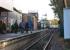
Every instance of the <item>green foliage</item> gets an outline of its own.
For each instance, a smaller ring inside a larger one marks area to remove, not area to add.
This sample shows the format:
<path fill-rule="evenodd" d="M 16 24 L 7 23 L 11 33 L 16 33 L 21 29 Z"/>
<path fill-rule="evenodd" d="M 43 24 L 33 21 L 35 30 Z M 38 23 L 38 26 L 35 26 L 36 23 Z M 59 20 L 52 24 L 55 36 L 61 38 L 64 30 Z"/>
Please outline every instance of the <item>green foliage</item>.
<path fill-rule="evenodd" d="M 54 25 L 58 25 L 58 20 L 54 19 L 54 21 L 53 19 L 51 24 Z"/>
<path fill-rule="evenodd" d="M 54 11 L 55 15 L 56 15 L 60 16 L 58 17 L 63 16 L 63 10 L 64 4 L 64 0 L 50 0 L 51 2 L 52 3 L 48 5 L 53 6 L 52 8 Z"/>
<path fill-rule="evenodd" d="M 65 7 L 64 4 L 64 0 L 50 0 L 51 2 L 52 3 L 48 5 L 52 6 L 52 8 L 54 11 L 55 15 L 59 15 L 58 16 L 60 20 L 59 24 L 60 32 L 63 36 L 64 29 L 63 31 L 63 20 L 64 22 L 63 17 L 63 8 Z"/>

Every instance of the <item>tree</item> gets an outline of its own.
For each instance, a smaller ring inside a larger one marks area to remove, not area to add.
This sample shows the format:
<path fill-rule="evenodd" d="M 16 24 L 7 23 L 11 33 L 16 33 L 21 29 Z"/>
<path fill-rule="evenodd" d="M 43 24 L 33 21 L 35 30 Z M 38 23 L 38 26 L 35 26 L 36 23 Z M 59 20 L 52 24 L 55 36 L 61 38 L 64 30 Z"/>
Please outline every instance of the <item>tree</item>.
<path fill-rule="evenodd" d="M 58 20 L 57 19 L 53 19 L 51 22 L 53 23 L 50 24 L 54 25 L 58 25 Z"/>
<path fill-rule="evenodd" d="M 52 3 L 48 5 L 52 6 L 53 11 L 54 9 L 55 17 L 57 14 L 60 19 L 59 28 L 60 26 L 60 32 L 63 33 L 64 32 L 63 29 L 64 28 L 63 25 L 63 20 L 64 22 L 63 17 L 63 8 L 65 7 L 64 4 L 64 0 L 50 0 L 51 2 Z"/>

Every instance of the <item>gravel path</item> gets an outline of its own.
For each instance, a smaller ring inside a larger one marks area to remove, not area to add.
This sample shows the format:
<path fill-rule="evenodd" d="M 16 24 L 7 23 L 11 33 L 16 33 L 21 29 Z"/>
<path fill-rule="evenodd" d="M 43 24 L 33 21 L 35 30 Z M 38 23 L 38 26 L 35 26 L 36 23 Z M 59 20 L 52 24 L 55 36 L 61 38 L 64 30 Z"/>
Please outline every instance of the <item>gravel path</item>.
<path fill-rule="evenodd" d="M 64 50 L 64 39 L 60 37 L 59 38 L 59 33 L 55 32 L 57 33 L 54 33 L 53 39 L 51 45 L 51 47 L 52 45 L 51 50 Z"/>

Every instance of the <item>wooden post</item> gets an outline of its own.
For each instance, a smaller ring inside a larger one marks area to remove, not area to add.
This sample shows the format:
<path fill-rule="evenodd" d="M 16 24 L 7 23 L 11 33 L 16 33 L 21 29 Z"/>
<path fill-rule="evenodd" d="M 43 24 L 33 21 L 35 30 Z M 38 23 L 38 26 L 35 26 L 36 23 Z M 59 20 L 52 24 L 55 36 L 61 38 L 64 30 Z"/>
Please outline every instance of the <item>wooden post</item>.
<path fill-rule="evenodd" d="M 65 7 L 67 8 L 67 0 L 64 0 Z"/>

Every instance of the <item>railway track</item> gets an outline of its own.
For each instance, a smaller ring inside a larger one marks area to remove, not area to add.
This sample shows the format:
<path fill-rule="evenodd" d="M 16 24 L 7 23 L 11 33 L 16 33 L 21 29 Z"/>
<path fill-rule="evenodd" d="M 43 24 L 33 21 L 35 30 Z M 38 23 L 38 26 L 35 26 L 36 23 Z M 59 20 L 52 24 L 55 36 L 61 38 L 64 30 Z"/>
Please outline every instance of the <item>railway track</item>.
<path fill-rule="evenodd" d="M 20 36 L 20 37 L 9 40 L 8 40 L 1 42 L 0 43 L 0 50 L 21 50 L 19 49 L 23 46 L 24 47 L 29 43 L 32 41 L 34 40 L 32 39 L 36 39 L 40 37 L 42 37 L 40 36 L 44 34 L 42 33 L 40 33 L 44 31 L 41 31 L 41 32 L 37 32 L 36 33 L 25 36 Z"/>
<path fill-rule="evenodd" d="M 32 43 L 29 47 L 26 47 L 25 49 L 22 50 L 46 50 L 46 49 L 49 49 L 49 45 L 50 45 L 53 35 L 51 31 L 50 32 L 47 32 L 47 33 L 45 32 L 45 34 L 37 40 Z M 46 40 L 46 41 L 45 40 Z M 45 41 L 45 42 L 44 41 Z M 40 44 L 39 43 L 40 43 Z M 39 44 L 39 45 L 38 44 Z M 39 46 L 40 45 L 40 46 Z"/>
<path fill-rule="evenodd" d="M 36 43 L 46 35 L 44 32 L 41 32 L 38 36 L 31 39 L 31 41 L 30 41 L 25 45 L 22 46 L 21 49 L 18 50 L 26 50 Z"/>
<path fill-rule="evenodd" d="M 7 42 L 10 43 L 6 45 L 2 48 L 0 48 L 0 50 L 29 50 L 30 49 L 35 45 L 41 42 L 42 45 L 41 46 L 42 50 L 46 50 L 50 44 L 51 40 L 53 36 L 52 31 L 50 30 L 46 30 L 39 32 L 25 36 L 24 36 L 10 40 Z M 43 44 L 41 41 L 47 40 L 46 39 L 48 40 Z M 1 47 L 1 46 L 0 45 L 0 47 Z"/>

